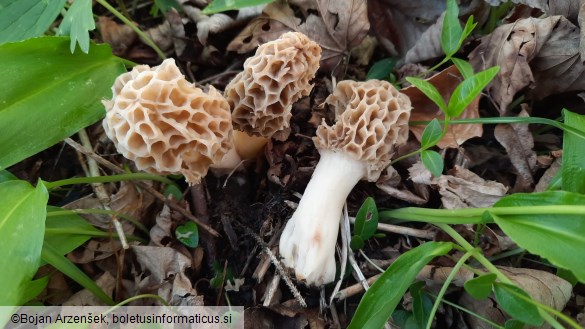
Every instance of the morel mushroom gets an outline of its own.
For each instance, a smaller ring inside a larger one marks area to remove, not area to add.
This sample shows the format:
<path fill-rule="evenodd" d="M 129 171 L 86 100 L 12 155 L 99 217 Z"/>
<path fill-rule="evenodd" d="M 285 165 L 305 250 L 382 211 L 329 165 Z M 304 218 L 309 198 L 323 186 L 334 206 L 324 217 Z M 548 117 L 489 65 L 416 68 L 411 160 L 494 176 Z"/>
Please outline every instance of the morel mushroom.
<path fill-rule="evenodd" d="M 287 32 L 277 39 L 259 46 L 254 56 L 247 59 L 244 64 L 244 70 L 237 75 L 227 86 L 224 94 L 232 108 L 232 117 L 234 128 L 235 147 L 239 155 L 245 158 L 254 158 L 272 136 L 277 139 L 285 139 L 288 134 L 292 105 L 303 96 L 308 96 L 313 86 L 310 82 L 314 77 L 319 66 L 321 51 L 320 46 L 301 33 L 295 32 Z"/>
<path fill-rule="evenodd" d="M 372 182 L 378 179 L 383 169 L 389 165 L 395 147 L 406 142 L 408 135 L 408 120 L 410 115 L 411 105 L 409 98 L 399 92 L 387 81 L 370 80 L 366 82 L 341 81 L 325 102 L 335 107 L 337 122 L 331 127 L 324 123 L 318 127 L 314 143 L 320 153 L 320 159 L 295 212 L 286 225 L 280 240 L 280 253 L 286 266 L 294 269 L 297 279 L 302 280 L 309 285 L 321 285 L 333 281 L 335 276 L 335 247 L 340 219 L 344 202 L 352 189 L 362 178 Z"/>
<path fill-rule="evenodd" d="M 174 59 L 167 59 L 159 66 L 152 69 L 145 65 L 137 66 L 131 71 L 118 77 L 112 89 L 114 99 L 103 102 L 107 112 L 103 125 L 106 134 L 113 142 L 119 152 L 129 159 L 134 161 L 138 169 L 158 174 L 182 173 L 189 184 L 196 184 L 205 176 L 210 165 L 221 160 L 232 147 L 232 128 L 229 104 L 221 94 L 210 86 L 208 94 L 187 81 L 175 64 Z"/>

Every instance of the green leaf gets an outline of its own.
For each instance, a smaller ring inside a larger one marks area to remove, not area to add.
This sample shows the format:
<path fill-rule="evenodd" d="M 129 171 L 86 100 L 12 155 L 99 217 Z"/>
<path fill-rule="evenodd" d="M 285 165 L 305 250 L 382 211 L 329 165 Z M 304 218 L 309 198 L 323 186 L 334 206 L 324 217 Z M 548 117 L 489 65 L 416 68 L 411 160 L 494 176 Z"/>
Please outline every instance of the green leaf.
<path fill-rule="evenodd" d="M 495 215 L 491 213 L 494 220 L 511 239 L 521 247 L 532 253 L 545 258 L 553 265 L 572 271 L 581 282 L 585 282 L 585 257 L 582 256 L 585 249 L 585 215 L 570 215 L 554 213 L 534 215 Z M 585 195 L 562 191 L 551 191 L 547 192 L 525 194 L 519 193 L 505 197 L 495 203 L 494 207 L 526 206 L 524 207 L 551 205 L 567 206 L 572 205 L 585 205 Z"/>
<path fill-rule="evenodd" d="M 209 15 L 215 13 L 231 10 L 235 10 L 240 9 L 246 7 L 250 7 L 268 3 L 275 1 L 273 0 L 214 0 L 202 11 L 204 15 Z"/>
<path fill-rule="evenodd" d="M 478 73 L 465 80 L 457 86 L 450 99 L 446 113 L 452 117 L 458 117 L 473 100 L 478 97 L 484 88 L 489 84 L 499 71 L 499 67 L 495 66 L 484 71 Z"/>
<path fill-rule="evenodd" d="M 464 28 L 463 31 L 459 44 L 459 48 L 463 44 L 464 40 L 468 37 L 478 24 L 477 22 L 474 22 L 474 17 L 472 14 L 468 19 Z"/>
<path fill-rule="evenodd" d="M 0 44 L 8 42 L 21 41 L 26 39 L 43 35 L 58 16 L 66 1 L 67 0 L 52 0 L 48 1 L 30 0 L 2 0 L 0 3 Z"/>
<path fill-rule="evenodd" d="M 470 78 L 474 73 L 473 67 L 467 61 L 457 58 L 451 58 L 451 60 L 457 68 L 463 77 L 466 79 Z"/>
<path fill-rule="evenodd" d="M 33 39 L 22 42 L 0 45 L 0 74 L 3 78 L 0 82 L 0 154 L 0 171 L 60 141 L 102 118 L 106 114 L 101 100 L 111 96 L 111 87 L 116 77 L 126 71 L 120 59 L 112 55 L 110 47 L 106 45 L 92 45 L 90 55 L 79 53 L 71 54 L 68 48 L 69 39 L 62 37 L 47 37 Z"/>
<path fill-rule="evenodd" d="M 561 268 L 557 268 L 556 275 L 565 280 L 569 282 L 573 286 L 575 286 L 579 281 L 571 271 Z"/>
<path fill-rule="evenodd" d="M 413 316 L 418 328 L 425 328 L 427 323 L 430 316 L 433 305 L 433 301 L 430 297 L 424 290 L 425 282 L 417 282 L 410 286 L 410 291 L 412 298 L 412 304 Z"/>
<path fill-rule="evenodd" d="M 153 8 L 151 11 L 151 15 L 155 16 L 158 12 L 158 10 L 160 10 L 164 13 L 168 12 L 169 10 L 173 8 L 180 12 L 182 11 L 182 6 L 175 0 L 154 0 Z"/>
<path fill-rule="evenodd" d="M 43 245 L 41 255 L 42 259 L 73 280 L 94 294 L 98 298 L 108 305 L 115 305 L 114 301 L 96 284 L 94 280 L 89 277 L 68 259 L 59 253 L 58 249 L 49 243 L 45 242 Z"/>
<path fill-rule="evenodd" d="M 183 192 L 179 189 L 177 185 L 166 185 L 163 193 L 165 197 L 173 196 L 174 200 L 179 201 L 181 201 L 183 198 Z"/>
<path fill-rule="evenodd" d="M 444 165 L 443 159 L 441 158 L 440 154 L 434 151 L 430 150 L 425 150 L 421 152 L 421 159 L 423 164 L 433 175 L 433 176 L 437 177 L 441 176 L 443 171 Z"/>
<path fill-rule="evenodd" d="M 2 202 L 0 204 L 0 238 L 3 254 L 0 260 L 0 306 L 11 306 L 19 304 L 28 285 L 36 272 L 40 263 L 41 251 L 43 240 L 45 222 L 46 206 L 49 194 L 42 183 L 37 184 L 36 189 L 27 182 L 20 180 L 12 180 L 0 184 L 0 194 Z M 0 326 L 5 322 L 0 318 Z"/>
<path fill-rule="evenodd" d="M 198 246 L 199 240 L 198 228 L 197 224 L 191 221 L 189 221 L 184 224 L 177 227 L 175 231 L 176 238 L 182 243 L 187 246 L 192 248 L 196 248 Z"/>
<path fill-rule="evenodd" d="M 464 283 L 464 288 L 469 295 L 478 300 L 482 300 L 486 298 L 491 294 L 492 290 L 492 286 L 496 279 L 497 275 L 493 273 L 488 273 L 475 278 L 468 281 Z"/>
<path fill-rule="evenodd" d="M 516 320 L 512 319 L 505 321 L 504 328 L 507 329 L 520 329 L 524 328 L 525 324 L 523 322 Z"/>
<path fill-rule="evenodd" d="M 354 234 L 358 235 L 365 241 L 372 237 L 375 233 L 377 229 L 378 223 L 378 212 L 375 201 L 372 197 L 368 197 L 361 206 L 356 216 L 354 227 Z"/>
<path fill-rule="evenodd" d="M 520 288 L 516 286 L 499 282 L 495 282 L 493 286 L 496 299 L 500 307 L 509 315 L 513 318 L 533 326 L 538 326 L 542 325 L 544 321 L 540 315 L 537 308 L 534 304 L 527 301 L 523 298 L 532 299 L 529 295 Z"/>
<path fill-rule="evenodd" d="M 421 269 L 435 257 L 444 255 L 453 249 L 453 243 L 441 242 L 428 242 L 406 252 L 397 258 L 364 295 L 358 306 L 357 310 L 348 327 L 349 329 L 366 328 L 382 328 L 400 301 L 406 291 Z"/>
<path fill-rule="evenodd" d="M 70 42 L 70 49 L 71 53 L 74 53 L 76 43 L 78 43 L 81 49 L 84 53 L 88 53 L 90 45 L 89 31 L 95 30 L 95 23 L 92 11 L 92 0 L 75 0 L 65 15 L 59 27 L 57 35 L 68 35 L 71 37 Z"/>
<path fill-rule="evenodd" d="M 426 126 L 422 134 L 421 139 L 421 148 L 429 148 L 436 145 L 442 137 L 442 128 L 437 118 L 435 118 Z"/>
<path fill-rule="evenodd" d="M 446 112 L 447 108 L 445 103 L 443 97 L 434 85 L 427 81 L 419 78 L 409 77 L 404 78 L 410 83 L 416 87 L 431 100 L 444 112 Z"/>
<path fill-rule="evenodd" d="M 361 236 L 357 235 L 353 235 L 350 241 L 350 248 L 354 251 L 356 251 L 363 248 L 365 244 L 364 240 Z"/>
<path fill-rule="evenodd" d="M 47 206 L 47 216 L 45 230 L 45 242 L 54 246 L 56 250 L 60 255 L 64 255 L 72 251 L 93 237 L 108 237 L 109 233 L 101 231 L 90 224 L 83 218 L 72 211 L 66 214 L 51 215 L 52 213 L 65 211 L 65 209 L 59 207 Z"/>
<path fill-rule="evenodd" d="M 21 301 L 20 300 L 19 305 L 25 304 L 27 302 L 33 299 L 43 292 L 43 291 L 47 286 L 49 282 L 49 274 L 38 279 L 32 281 L 23 289 L 23 293 Z"/>
<path fill-rule="evenodd" d="M 0 183 L 12 180 L 18 180 L 18 178 L 8 171 L 6 170 L 0 170 Z"/>
<path fill-rule="evenodd" d="M 447 57 L 451 56 L 457 52 L 460 46 L 460 40 L 462 39 L 463 31 L 458 17 L 459 15 L 459 9 L 457 5 L 456 0 L 447 0 L 447 6 L 445 15 L 443 19 L 443 23 L 441 37 L 441 45 L 443 50 Z"/>
<path fill-rule="evenodd" d="M 386 58 L 375 62 L 369 70 L 366 76 L 366 80 L 374 79 L 383 80 L 388 80 L 397 62 L 396 58 Z"/>
<path fill-rule="evenodd" d="M 563 149 L 561 177 L 563 190 L 569 191 L 570 192 L 585 193 L 585 140 L 570 133 L 564 130 L 563 139 Z M 579 129 L 583 129 L 585 126 L 585 116 L 574 113 L 564 109 L 563 112 L 564 121 L 566 125 Z"/>

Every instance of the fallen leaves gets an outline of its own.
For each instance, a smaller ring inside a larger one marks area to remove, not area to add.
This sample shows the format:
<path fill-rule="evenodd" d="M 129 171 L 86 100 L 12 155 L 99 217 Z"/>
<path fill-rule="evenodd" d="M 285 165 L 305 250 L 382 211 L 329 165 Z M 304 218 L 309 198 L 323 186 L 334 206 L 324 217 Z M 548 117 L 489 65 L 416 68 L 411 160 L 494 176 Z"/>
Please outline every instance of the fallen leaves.
<path fill-rule="evenodd" d="M 492 83 L 490 90 L 491 95 L 499 105 L 499 110 L 502 115 L 508 115 L 508 107 L 512 102 L 516 93 L 525 88 L 529 88 L 529 95 L 537 100 L 558 93 L 585 89 L 585 71 L 580 54 L 580 34 L 579 29 L 563 16 L 554 16 L 541 19 L 533 18 L 524 19 L 498 27 L 490 34 L 481 39 L 481 43 L 469 56 L 470 61 L 476 70 L 483 69 L 498 65 L 502 68 Z"/>
<path fill-rule="evenodd" d="M 258 45 L 275 39 L 285 32 L 292 31 L 302 32 L 320 45 L 323 49 L 321 64 L 321 70 L 327 72 L 340 72 L 340 64 L 344 62 L 352 48 L 358 46 L 366 35 L 370 27 L 367 15 L 366 0 L 344 0 L 340 1 L 328 0 L 320 0 L 313 2 L 306 2 L 300 3 L 291 0 L 291 4 L 295 4 L 304 9 L 300 14 L 302 18 L 297 16 L 289 4 L 283 1 L 278 1 L 267 5 L 261 16 L 251 21 L 248 25 L 228 46 L 228 50 L 244 53 L 253 49 Z"/>

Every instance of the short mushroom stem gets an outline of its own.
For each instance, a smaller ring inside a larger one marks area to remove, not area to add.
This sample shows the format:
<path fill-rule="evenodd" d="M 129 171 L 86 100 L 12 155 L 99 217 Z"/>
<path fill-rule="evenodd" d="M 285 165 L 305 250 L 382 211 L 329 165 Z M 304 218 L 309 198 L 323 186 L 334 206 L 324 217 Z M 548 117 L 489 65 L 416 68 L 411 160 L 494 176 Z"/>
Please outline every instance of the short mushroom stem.
<path fill-rule="evenodd" d="M 322 285 L 333 281 L 335 277 L 335 248 L 342 209 L 347 197 L 353 188 L 366 174 L 366 165 L 346 153 L 327 150 L 321 150 L 321 158 L 295 212 L 285 227 L 280 240 L 280 253 L 284 258 L 284 264 L 294 269 L 297 279 L 303 280 L 309 285 Z"/>

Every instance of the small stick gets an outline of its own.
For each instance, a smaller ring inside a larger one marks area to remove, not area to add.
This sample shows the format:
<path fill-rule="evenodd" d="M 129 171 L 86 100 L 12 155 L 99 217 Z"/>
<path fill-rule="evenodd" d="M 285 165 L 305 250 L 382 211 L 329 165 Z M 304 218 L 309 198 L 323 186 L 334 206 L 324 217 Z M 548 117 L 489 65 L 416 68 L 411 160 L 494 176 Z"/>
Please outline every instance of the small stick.
<path fill-rule="evenodd" d="M 378 223 L 378 230 L 386 232 L 400 234 L 407 235 L 419 238 L 431 240 L 434 239 L 435 235 L 432 231 L 416 229 L 407 227 L 389 224 L 383 223 Z M 355 224 L 355 217 L 350 217 L 351 224 Z"/>
<path fill-rule="evenodd" d="M 187 218 L 199 225 L 199 227 L 205 230 L 215 237 L 220 237 L 219 233 L 207 225 L 191 214 L 185 209 L 179 205 L 173 200 L 167 198 L 162 194 L 150 186 L 139 181 L 135 183 L 149 193 L 166 204 L 172 209 L 177 211 Z M 118 174 L 125 173 L 125 171 L 92 151 L 86 149 L 81 145 L 70 138 L 66 138 L 65 142 L 76 150 L 92 158 L 102 165 Z"/>
<path fill-rule="evenodd" d="M 278 284 L 279 282 L 281 277 L 279 274 L 275 274 L 271 281 L 270 282 L 266 291 L 264 298 L 263 306 L 265 307 L 269 307 L 272 303 L 276 290 L 277 292 Z"/>

